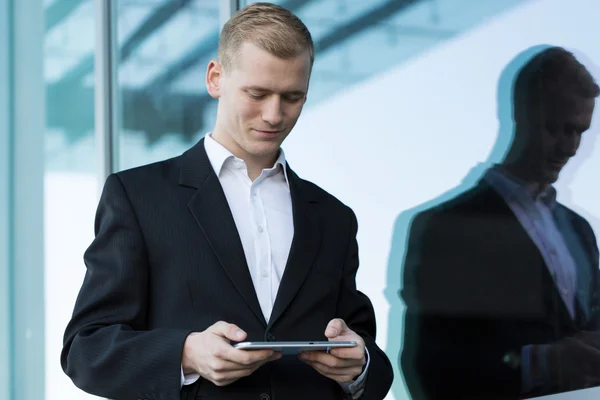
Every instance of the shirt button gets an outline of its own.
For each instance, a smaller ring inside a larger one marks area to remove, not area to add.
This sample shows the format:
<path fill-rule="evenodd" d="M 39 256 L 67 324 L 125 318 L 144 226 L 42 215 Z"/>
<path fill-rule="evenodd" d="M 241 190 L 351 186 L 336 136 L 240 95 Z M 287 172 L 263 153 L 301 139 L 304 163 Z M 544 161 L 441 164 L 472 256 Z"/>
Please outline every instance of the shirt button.
<path fill-rule="evenodd" d="M 268 273 L 267 271 L 263 271 L 262 273 L 262 277 L 264 278 L 268 277 Z"/>
<path fill-rule="evenodd" d="M 258 231 L 259 233 L 263 233 L 264 229 L 260 224 L 258 227 Z"/>

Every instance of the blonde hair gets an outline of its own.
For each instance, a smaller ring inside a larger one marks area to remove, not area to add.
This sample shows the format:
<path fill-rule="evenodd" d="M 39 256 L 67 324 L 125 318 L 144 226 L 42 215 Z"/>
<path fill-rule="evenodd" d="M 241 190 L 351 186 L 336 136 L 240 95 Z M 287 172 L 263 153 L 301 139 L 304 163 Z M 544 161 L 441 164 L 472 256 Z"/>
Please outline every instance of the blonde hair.
<path fill-rule="evenodd" d="M 219 41 L 218 58 L 220 63 L 227 69 L 233 65 L 238 55 L 238 50 L 244 42 L 249 42 L 270 53 L 280 58 L 286 59 L 294 57 L 306 50 L 309 51 L 311 66 L 314 60 L 314 46 L 310 32 L 302 21 L 288 9 L 271 3 L 258 2 L 249 5 L 240 10 L 224 25 Z"/>

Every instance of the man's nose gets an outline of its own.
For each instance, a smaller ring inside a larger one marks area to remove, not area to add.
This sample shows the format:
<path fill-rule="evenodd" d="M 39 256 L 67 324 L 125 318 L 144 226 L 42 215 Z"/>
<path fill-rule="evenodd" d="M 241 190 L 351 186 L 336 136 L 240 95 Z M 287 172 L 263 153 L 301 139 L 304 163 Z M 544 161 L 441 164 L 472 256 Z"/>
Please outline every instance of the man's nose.
<path fill-rule="evenodd" d="M 283 118 L 282 105 L 281 99 L 277 96 L 273 96 L 264 103 L 264 106 L 262 116 L 263 120 L 273 126 L 276 126 L 282 123 Z"/>
<path fill-rule="evenodd" d="M 561 137 L 559 144 L 559 149 L 562 156 L 567 157 L 571 157 L 575 156 L 579 146 L 580 140 L 580 135 L 576 132 L 565 132 Z"/>

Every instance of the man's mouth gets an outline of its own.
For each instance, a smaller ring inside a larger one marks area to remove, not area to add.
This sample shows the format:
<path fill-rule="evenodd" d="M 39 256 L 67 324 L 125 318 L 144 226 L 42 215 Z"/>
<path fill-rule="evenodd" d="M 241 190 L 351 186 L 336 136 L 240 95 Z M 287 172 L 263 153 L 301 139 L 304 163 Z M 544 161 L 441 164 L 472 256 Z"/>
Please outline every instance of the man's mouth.
<path fill-rule="evenodd" d="M 567 161 L 565 160 L 552 159 L 548 160 L 548 164 L 552 170 L 560 170 L 565 166 Z"/>
<path fill-rule="evenodd" d="M 268 138 L 272 138 L 278 135 L 282 131 L 278 130 L 265 130 L 255 129 L 255 130 L 260 136 Z"/>

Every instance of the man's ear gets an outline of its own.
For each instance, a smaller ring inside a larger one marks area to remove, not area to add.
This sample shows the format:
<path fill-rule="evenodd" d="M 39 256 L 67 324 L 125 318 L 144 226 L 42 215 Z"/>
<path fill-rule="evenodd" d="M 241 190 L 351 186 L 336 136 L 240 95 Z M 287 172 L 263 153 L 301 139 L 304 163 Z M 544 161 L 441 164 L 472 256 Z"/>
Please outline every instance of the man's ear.
<path fill-rule="evenodd" d="M 219 62 L 215 60 L 211 60 L 207 66 L 206 79 L 206 84 L 207 90 L 210 96 L 216 99 L 220 98 L 221 94 L 221 79 L 223 76 L 223 67 Z"/>

